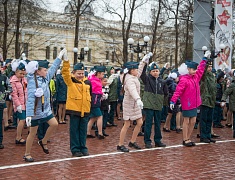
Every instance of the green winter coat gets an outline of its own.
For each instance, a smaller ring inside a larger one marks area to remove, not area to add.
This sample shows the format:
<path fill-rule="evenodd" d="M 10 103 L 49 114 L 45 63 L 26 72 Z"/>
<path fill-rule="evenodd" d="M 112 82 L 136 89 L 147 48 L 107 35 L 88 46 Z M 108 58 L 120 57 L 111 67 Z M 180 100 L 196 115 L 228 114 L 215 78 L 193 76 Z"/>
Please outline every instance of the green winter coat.
<path fill-rule="evenodd" d="M 233 112 L 235 111 L 235 83 L 233 83 L 235 82 L 231 83 L 231 85 L 227 88 L 223 94 L 222 98 L 223 99 L 221 100 L 226 102 L 227 97 L 229 96 L 229 110 Z"/>
<path fill-rule="evenodd" d="M 114 78 L 111 83 L 110 85 L 109 83 L 109 94 L 108 98 L 109 102 L 113 102 L 118 100 L 118 78 Z M 113 67 L 111 66 L 112 67 L 107 67 L 107 73 L 109 78 L 108 82 L 109 82 L 111 74 L 110 72 Z"/>
<path fill-rule="evenodd" d="M 162 111 L 162 108 L 164 99 L 164 95 L 160 94 L 155 94 L 151 92 L 144 91 L 143 100 L 144 108 L 149 109 L 155 110 Z"/>
<path fill-rule="evenodd" d="M 216 79 L 213 74 L 212 72 L 205 72 L 201 80 L 200 85 L 201 98 L 202 100 L 202 105 L 212 108 L 216 107 L 215 106 L 216 98 L 217 87 L 216 89 Z"/>

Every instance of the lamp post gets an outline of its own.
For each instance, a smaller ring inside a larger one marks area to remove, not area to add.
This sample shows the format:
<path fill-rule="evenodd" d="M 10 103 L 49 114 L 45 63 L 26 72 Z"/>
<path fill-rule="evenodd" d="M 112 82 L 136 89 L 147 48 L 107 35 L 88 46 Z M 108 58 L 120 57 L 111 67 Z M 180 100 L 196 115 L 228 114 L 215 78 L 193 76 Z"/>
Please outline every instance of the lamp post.
<path fill-rule="evenodd" d="M 108 59 L 104 61 L 102 60 L 97 61 L 99 62 L 100 66 L 104 66 L 109 64 L 109 60 Z"/>
<path fill-rule="evenodd" d="M 202 48 L 204 55 L 207 50 L 207 46 L 203 46 Z"/>
<path fill-rule="evenodd" d="M 78 52 L 78 48 L 74 47 L 73 50 L 74 53 L 78 55 L 77 56 L 80 61 L 81 64 L 81 61 L 85 59 L 85 55 L 88 53 L 89 49 L 89 47 L 87 47 L 81 48 L 80 53 L 81 54 L 77 54 Z M 75 64 L 76 63 L 78 63 L 74 61 L 74 66 Z"/>
<path fill-rule="evenodd" d="M 220 44 L 219 46 L 221 50 L 221 52 L 222 54 L 225 48 L 225 45 L 224 44 Z"/>
<path fill-rule="evenodd" d="M 137 61 L 141 60 L 139 58 L 139 54 L 143 52 L 145 49 L 145 54 L 147 54 L 147 51 L 148 43 L 150 40 L 151 39 L 147 36 L 145 36 L 143 40 L 144 40 L 144 44 L 140 44 L 138 41 L 137 45 L 134 45 L 134 39 L 132 38 L 128 38 L 127 42 L 131 51 L 132 50 L 135 52 L 133 53 L 137 53 Z"/>

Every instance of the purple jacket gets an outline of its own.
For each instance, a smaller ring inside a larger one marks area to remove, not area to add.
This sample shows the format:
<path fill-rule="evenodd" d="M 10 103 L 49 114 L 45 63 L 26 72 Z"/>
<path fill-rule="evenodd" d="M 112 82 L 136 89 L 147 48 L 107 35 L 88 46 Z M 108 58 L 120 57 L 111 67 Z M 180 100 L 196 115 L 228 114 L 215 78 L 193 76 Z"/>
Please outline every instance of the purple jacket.
<path fill-rule="evenodd" d="M 195 75 L 188 75 L 190 74 L 180 76 L 180 80 L 178 86 L 177 84 L 176 90 L 172 98 L 171 99 L 172 102 L 176 103 L 178 98 L 180 98 L 181 103 L 182 107 L 182 110 L 189 110 L 194 109 L 201 105 L 202 101 L 201 102 L 200 92 L 200 88 L 199 83 L 204 72 L 206 65 L 206 58 L 203 58 L 198 67 Z"/>

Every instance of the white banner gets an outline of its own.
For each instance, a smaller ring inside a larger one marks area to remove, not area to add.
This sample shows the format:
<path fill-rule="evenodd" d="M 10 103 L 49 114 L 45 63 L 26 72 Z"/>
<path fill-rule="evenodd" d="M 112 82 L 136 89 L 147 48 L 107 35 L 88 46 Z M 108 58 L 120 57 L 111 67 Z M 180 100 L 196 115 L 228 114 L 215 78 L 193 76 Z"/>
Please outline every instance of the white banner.
<path fill-rule="evenodd" d="M 216 58 L 214 63 L 215 67 L 215 69 L 222 69 L 227 68 L 231 69 L 232 49 L 232 29 L 233 17 L 232 10 L 233 0 L 215 0 L 215 16 L 216 20 L 215 33 L 215 49 L 217 52 L 220 51 L 217 58 Z M 224 48 L 221 48 L 222 47 L 224 43 Z"/>

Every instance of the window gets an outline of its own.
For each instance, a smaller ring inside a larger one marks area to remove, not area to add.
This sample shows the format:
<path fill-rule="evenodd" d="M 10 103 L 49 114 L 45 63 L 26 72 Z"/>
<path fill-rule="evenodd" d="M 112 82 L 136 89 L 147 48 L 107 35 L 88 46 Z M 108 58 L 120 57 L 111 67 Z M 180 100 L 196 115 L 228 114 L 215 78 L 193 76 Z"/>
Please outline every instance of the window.
<path fill-rule="evenodd" d="M 56 59 L 57 57 L 57 47 L 54 47 L 53 50 L 53 59 Z"/>
<path fill-rule="evenodd" d="M 49 60 L 50 58 L 50 46 L 47 46 L 46 49 L 46 59 Z"/>

